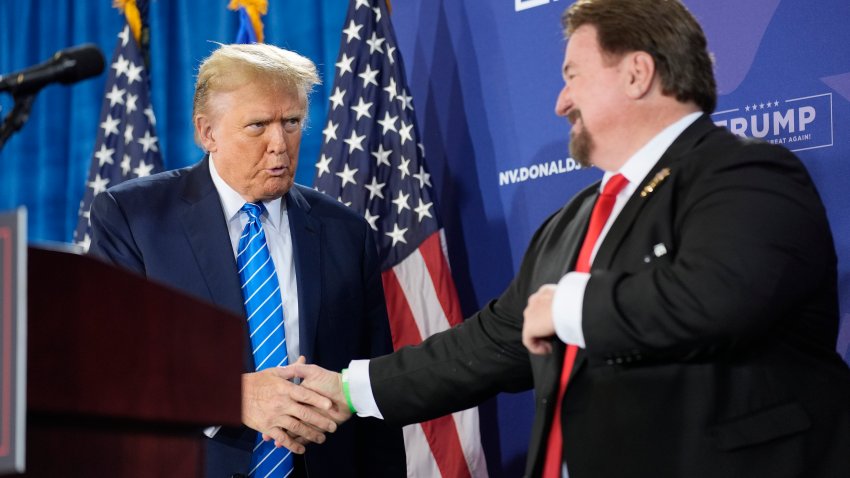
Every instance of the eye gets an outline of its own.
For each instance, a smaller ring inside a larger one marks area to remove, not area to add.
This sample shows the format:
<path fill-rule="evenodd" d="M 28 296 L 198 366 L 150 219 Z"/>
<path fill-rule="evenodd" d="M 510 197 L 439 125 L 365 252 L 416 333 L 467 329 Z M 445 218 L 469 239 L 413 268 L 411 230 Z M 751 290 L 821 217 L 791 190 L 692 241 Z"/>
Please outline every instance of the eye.
<path fill-rule="evenodd" d="M 286 118 L 283 123 L 284 129 L 287 133 L 293 133 L 297 131 L 301 128 L 302 122 L 303 120 L 300 118 Z"/>

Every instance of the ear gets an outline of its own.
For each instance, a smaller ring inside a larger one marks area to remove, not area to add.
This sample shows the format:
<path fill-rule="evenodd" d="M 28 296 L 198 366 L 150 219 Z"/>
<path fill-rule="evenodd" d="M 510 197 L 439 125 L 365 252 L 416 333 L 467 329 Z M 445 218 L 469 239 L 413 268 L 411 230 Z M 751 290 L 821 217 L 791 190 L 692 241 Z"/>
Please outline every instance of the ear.
<path fill-rule="evenodd" d="M 194 117 L 195 134 L 197 139 L 206 152 L 215 152 L 217 148 L 212 119 L 207 114 L 199 114 Z"/>
<path fill-rule="evenodd" d="M 638 99 L 643 97 L 649 93 L 653 85 L 655 78 L 655 61 L 649 53 L 641 51 L 628 53 L 625 58 L 626 84 L 626 92 L 628 96 L 634 99 Z"/>

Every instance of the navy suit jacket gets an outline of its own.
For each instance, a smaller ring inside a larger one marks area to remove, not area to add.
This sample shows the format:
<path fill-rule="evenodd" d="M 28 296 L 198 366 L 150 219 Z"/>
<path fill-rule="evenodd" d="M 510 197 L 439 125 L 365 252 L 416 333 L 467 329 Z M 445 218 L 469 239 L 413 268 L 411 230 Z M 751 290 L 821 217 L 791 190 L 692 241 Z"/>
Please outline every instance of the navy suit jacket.
<path fill-rule="evenodd" d="M 234 256 L 220 199 L 210 176 L 208 157 L 193 166 L 123 183 L 95 197 L 91 211 L 92 238 L 90 253 L 245 317 L 243 300 Z M 393 351 L 385 305 L 376 247 L 370 228 L 364 219 L 336 201 L 309 188 L 294 185 L 284 197 L 289 219 L 298 289 L 300 352 L 309 362 L 337 372 L 347 366 L 350 360 L 377 356 Z M 310 477 L 338 476 L 405 476 L 405 459 L 401 430 L 374 419 L 355 419 L 328 437 L 326 444 L 309 446 L 303 462 L 297 463 L 298 468 L 306 467 Z M 240 430 L 223 429 L 207 446 L 207 476 L 217 477 L 246 472 L 256 434 L 243 426 Z M 244 359 L 247 372 L 254 368 L 248 351 Z"/>

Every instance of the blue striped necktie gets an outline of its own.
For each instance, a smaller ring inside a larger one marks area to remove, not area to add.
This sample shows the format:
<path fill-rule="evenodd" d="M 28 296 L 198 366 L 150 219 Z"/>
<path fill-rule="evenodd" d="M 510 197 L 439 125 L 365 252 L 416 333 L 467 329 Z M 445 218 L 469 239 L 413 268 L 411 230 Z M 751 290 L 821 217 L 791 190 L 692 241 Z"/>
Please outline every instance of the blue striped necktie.
<path fill-rule="evenodd" d="M 248 214 L 249 219 L 239 240 L 237 258 L 237 263 L 247 317 L 256 372 L 270 367 L 283 366 L 288 364 L 283 316 L 282 297 L 274 263 L 270 254 L 260 218 L 265 209 L 262 203 L 247 203 L 240 209 Z M 290 451 L 284 448 L 275 448 L 273 441 L 264 442 L 258 432 L 257 442 L 252 455 L 250 477 L 263 478 L 281 478 L 289 476 L 293 469 L 293 458 Z"/>

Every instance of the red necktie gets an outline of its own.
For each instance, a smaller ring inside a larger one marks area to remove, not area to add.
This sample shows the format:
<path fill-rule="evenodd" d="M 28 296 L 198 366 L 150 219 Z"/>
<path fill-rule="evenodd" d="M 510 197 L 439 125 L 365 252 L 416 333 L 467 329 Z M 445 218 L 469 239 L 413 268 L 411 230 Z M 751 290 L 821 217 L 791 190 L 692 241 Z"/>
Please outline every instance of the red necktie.
<path fill-rule="evenodd" d="M 578 256 L 575 268 L 575 272 L 589 272 L 591 255 L 598 239 L 613 209 L 618 194 L 629 182 L 624 176 L 618 174 L 611 177 L 600 194 L 593 208 L 587 232 Z M 543 473 L 543 478 L 561 478 L 562 465 L 563 437 L 561 427 L 561 409 L 564 396 L 577 353 L 578 348 L 574 345 L 568 345 L 560 378 L 558 394 L 552 426 L 550 430 Z"/>

